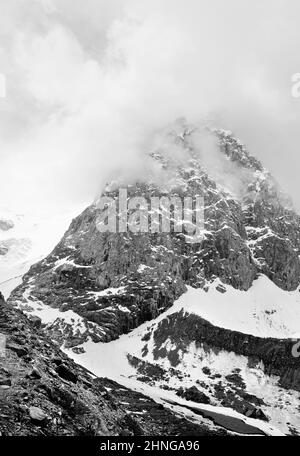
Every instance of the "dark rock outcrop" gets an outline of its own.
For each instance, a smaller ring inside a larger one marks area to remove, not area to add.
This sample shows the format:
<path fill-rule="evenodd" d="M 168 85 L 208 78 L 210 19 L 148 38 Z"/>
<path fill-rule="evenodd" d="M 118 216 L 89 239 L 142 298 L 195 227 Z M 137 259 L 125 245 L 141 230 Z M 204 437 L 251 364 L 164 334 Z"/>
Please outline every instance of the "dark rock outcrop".
<path fill-rule="evenodd" d="M 181 387 L 178 390 L 176 394 L 180 397 L 181 397 L 189 401 L 192 401 L 197 403 L 210 404 L 210 400 L 208 396 L 199 390 L 194 386 L 189 388 L 185 389 Z"/>
<path fill-rule="evenodd" d="M 278 376 L 282 386 L 300 391 L 300 359 L 293 356 L 293 347 L 296 341 L 286 339 L 262 338 L 214 326 L 209 322 L 196 315 L 186 314 L 183 312 L 173 314 L 162 320 L 153 334 L 153 338 L 155 345 L 153 352 L 154 359 L 159 359 L 162 355 L 169 356 L 162 352 L 160 347 L 165 343 L 167 339 L 176 347 L 175 352 L 185 351 L 189 344 L 193 341 L 200 347 L 206 347 L 217 352 L 223 350 L 245 356 L 249 359 L 249 364 L 253 359 L 256 363 L 257 360 L 262 361 L 264 366 L 264 370 L 267 375 L 271 375 Z M 179 359 L 173 351 L 168 359 L 175 369 Z"/>
<path fill-rule="evenodd" d="M 14 227 L 14 225 L 13 221 L 5 219 L 2 219 L 1 217 L 0 222 L 0 230 L 4 231 L 8 231 Z"/>

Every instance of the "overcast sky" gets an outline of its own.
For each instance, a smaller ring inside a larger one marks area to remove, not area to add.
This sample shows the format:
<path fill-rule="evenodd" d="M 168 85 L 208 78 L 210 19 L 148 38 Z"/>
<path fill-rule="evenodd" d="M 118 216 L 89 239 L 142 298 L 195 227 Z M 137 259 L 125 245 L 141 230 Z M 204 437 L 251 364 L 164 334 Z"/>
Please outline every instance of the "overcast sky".
<path fill-rule="evenodd" d="M 208 116 L 217 118 L 218 125 L 232 130 L 273 173 L 293 198 L 300 210 L 300 195 L 298 191 L 300 128 L 300 99 L 291 97 L 291 76 L 300 71 L 300 0 L 55 0 L 0 0 L 0 72 L 6 75 L 7 97 L 0 99 L 0 186 L 1 204 L 50 204 L 57 201 L 62 205 L 91 200 L 113 168 L 128 169 L 138 166 L 141 151 L 145 146 L 145 140 L 152 131 L 183 116 L 194 123 Z"/>

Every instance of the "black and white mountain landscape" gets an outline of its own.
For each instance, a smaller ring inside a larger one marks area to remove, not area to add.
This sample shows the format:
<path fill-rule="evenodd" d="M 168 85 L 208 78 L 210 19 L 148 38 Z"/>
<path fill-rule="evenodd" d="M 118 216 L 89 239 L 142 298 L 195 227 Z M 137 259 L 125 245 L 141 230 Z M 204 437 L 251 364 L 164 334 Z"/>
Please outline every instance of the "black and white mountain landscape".
<path fill-rule="evenodd" d="M 290 9 L 288 14 L 282 2 L 273 1 L 274 11 L 245 2 L 248 21 L 240 44 L 231 28 L 224 39 L 223 31 L 233 25 L 230 11 L 244 17 L 237 2 L 228 0 L 228 10 L 218 2 L 191 2 L 189 12 L 178 1 L 156 8 L 132 1 L 127 6 L 101 1 L 80 2 L 28 1 L 30 12 L 19 11 L 17 0 L 6 6 L 6 26 L 1 33 L 6 64 L 13 68 L 0 117 L 12 125 L 0 131 L 2 187 L 0 221 L 0 436 L 174 436 L 300 436 L 300 227 L 297 158 L 300 137 L 296 98 L 281 88 L 294 60 L 282 55 L 279 67 L 274 53 L 270 59 L 264 53 L 273 51 L 282 27 L 292 26 L 281 40 L 287 51 L 297 28 Z M 217 105 L 208 76 L 223 65 L 233 79 Z M 174 202 L 201 201 L 201 225 L 195 238 L 186 227 L 198 225 L 188 210 L 176 212 Z M 220 27 L 219 33 L 210 35 L 203 18 L 196 22 L 194 14 L 202 14 Z M 125 194 L 126 221 L 120 211 L 110 215 L 109 201 L 120 209 L 120 194 Z M 25 19 L 13 45 L 5 41 L 21 18 Z M 203 52 L 202 36 L 207 38 L 207 52 L 199 64 L 196 50 Z M 266 85 L 268 71 L 282 68 L 270 86 Z M 235 65 L 249 63 L 247 77 Z M 178 55 L 169 48 L 175 36 Z M 22 68 L 28 79 L 16 80 Z M 162 42 L 153 40 L 160 29 Z M 251 40 L 257 20 L 257 36 Z M 141 53 L 148 51 L 149 61 Z"/>
<path fill-rule="evenodd" d="M 183 422 L 187 433 L 268 434 L 298 434 L 300 427 L 298 410 L 300 392 L 299 359 L 293 355 L 293 347 L 300 332 L 300 268 L 299 255 L 300 231 L 299 216 L 272 176 L 229 131 L 194 128 L 181 120 L 161 134 L 167 138 L 165 147 L 151 154 L 162 184 L 152 181 L 140 180 L 128 185 L 128 196 L 203 195 L 205 202 L 204 235 L 200 242 L 189 243 L 184 233 L 101 233 L 97 228 L 98 207 L 93 203 L 74 219 L 60 241 L 48 256 L 31 266 L 19 286 L 13 289 L 6 304 L 2 303 L 1 333 L 8 335 L 8 356 L 4 361 L 1 381 L 11 402 L 12 432 L 23 434 L 39 433 L 30 420 L 31 407 L 37 407 L 47 424 L 43 430 L 45 434 L 87 432 L 91 423 L 84 421 L 92 412 L 85 403 L 87 393 L 95 395 L 95 402 L 107 397 L 107 407 L 113 402 L 119 412 L 103 417 L 95 410 L 96 432 L 116 432 L 122 413 L 130 416 L 131 424 L 121 431 L 147 433 L 177 433 Z M 202 164 L 199 137 L 202 133 L 215 138 L 222 170 L 208 163 Z M 105 195 L 114 195 L 124 183 L 115 180 L 105 187 Z M 58 408 L 63 406 L 67 417 L 59 419 L 60 425 L 56 427 Z M 168 153 L 172 141 L 178 153 L 175 158 Z M 61 398 L 70 392 L 70 387 L 77 398 L 73 406 L 74 397 Z M 167 414 L 171 424 L 167 431 L 163 425 Z M 17 413 L 24 415 L 18 424 L 13 424 Z M 20 405 L 19 397 L 26 397 L 25 405 Z M 17 252 L 22 255 L 25 239 Z M 75 406 L 73 423 L 68 421 Z M 114 422 L 108 429 L 105 419 Z M 148 422 L 152 412 L 154 416 L 153 424 Z M 76 412 L 76 401 L 83 414 Z M 11 250 L 17 243 L 11 238 Z M 162 412 L 155 416 L 160 403 Z M 6 421 L 4 432 L 10 432 Z M 28 319 L 21 317 L 20 310 Z"/>

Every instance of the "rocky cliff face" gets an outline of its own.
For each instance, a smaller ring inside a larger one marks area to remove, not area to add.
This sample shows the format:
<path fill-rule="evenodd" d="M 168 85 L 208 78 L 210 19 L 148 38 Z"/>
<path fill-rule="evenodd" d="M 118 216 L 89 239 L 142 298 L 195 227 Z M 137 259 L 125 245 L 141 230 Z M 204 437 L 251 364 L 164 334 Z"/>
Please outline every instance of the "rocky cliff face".
<path fill-rule="evenodd" d="M 101 233 L 98 228 L 99 212 L 96 204 L 90 206 L 74 220 L 58 245 L 45 259 L 33 266 L 23 278 L 23 283 L 11 294 L 10 303 L 24 312 L 29 317 L 33 315 L 39 318 L 45 332 L 60 345 L 78 355 L 85 353 L 86 343 L 110 342 L 129 332 L 143 323 L 155 319 L 173 305 L 189 286 L 206 292 L 218 280 L 218 293 L 226 293 L 226 286 L 248 293 L 257 278 L 262 274 L 270 279 L 281 291 L 296 293 L 300 280 L 300 218 L 274 179 L 231 133 L 221 130 L 196 129 L 182 121 L 162 134 L 163 139 L 150 155 L 152 174 L 126 185 L 128 198 L 144 196 L 148 201 L 154 197 L 193 197 L 200 196 L 204 198 L 204 228 L 199 242 L 192 242 L 187 232 L 148 233 Z M 154 376 L 153 370 L 162 368 L 162 359 L 167 358 L 175 370 L 178 351 L 190 350 L 190 343 L 195 344 L 208 353 L 231 353 L 246 358 L 251 365 L 254 358 L 271 386 L 274 376 L 279 377 L 281 386 L 299 390 L 299 365 L 289 356 L 288 370 L 284 368 L 292 343 L 273 338 L 253 337 L 251 333 L 234 331 L 187 314 L 167 319 L 156 329 L 154 347 L 145 347 L 144 354 L 132 355 L 128 362 L 140 372 L 140 381 L 148 370 Z M 213 387 L 215 398 L 243 413 L 262 413 L 260 400 L 255 394 L 251 399 L 244 387 L 239 387 L 243 403 L 237 405 L 232 398 L 236 393 L 236 388 L 224 396 L 224 387 L 219 384 L 217 388 Z M 124 189 L 125 183 L 120 180 L 108 184 L 102 196 L 116 198 L 120 187 Z M 237 372 L 229 371 L 226 385 L 240 379 Z M 175 347 L 171 355 L 162 348 L 167 340 Z M 148 351 L 153 355 L 149 368 Z M 190 395 L 183 390 L 180 397 Z M 215 379 L 206 378 L 208 385 Z M 201 356 L 195 363 L 203 362 Z"/>

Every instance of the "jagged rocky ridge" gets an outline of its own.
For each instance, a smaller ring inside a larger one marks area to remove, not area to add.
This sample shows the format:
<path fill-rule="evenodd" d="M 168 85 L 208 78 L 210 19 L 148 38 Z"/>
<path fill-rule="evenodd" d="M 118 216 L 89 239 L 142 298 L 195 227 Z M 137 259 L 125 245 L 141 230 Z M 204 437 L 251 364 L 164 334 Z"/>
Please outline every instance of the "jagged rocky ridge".
<path fill-rule="evenodd" d="M 109 342 L 163 313 L 185 292 L 188 285 L 206 291 L 216 279 L 220 279 L 219 293 L 227 293 L 222 283 L 247 292 L 260 274 L 264 274 L 277 286 L 286 291 L 296 291 L 299 285 L 300 266 L 299 261 L 300 231 L 299 216 L 274 179 L 231 133 L 221 130 L 210 130 L 208 134 L 216 144 L 212 151 L 212 160 L 206 154 L 205 145 L 200 138 L 208 133 L 192 128 L 182 121 L 165 134 L 164 140 L 150 155 L 160 173 L 160 182 L 150 177 L 126 186 L 129 196 L 203 196 L 205 201 L 205 227 L 203 239 L 198 243 L 190 243 L 185 233 L 99 233 L 97 226 L 98 211 L 96 205 L 92 205 L 73 221 L 61 241 L 49 256 L 32 267 L 23 279 L 23 283 L 11 295 L 10 302 L 28 315 L 39 315 L 47 333 L 66 349 L 71 349 L 78 354 L 84 352 L 84 343 L 90 340 L 94 342 Z M 194 343 L 210 352 L 233 352 L 261 365 L 262 372 L 271 377 L 277 375 L 282 386 L 299 390 L 299 373 L 298 360 L 290 357 L 291 342 L 255 337 L 216 327 L 197 316 L 174 318 L 173 325 L 160 324 L 166 337 L 174 343 L 179 340 L 171 340 L 174 334 L 182 334 L 181 347 Z M 220 392 L 220 401 L 244 413 L 259 413 L 261 403 L 257 397 L 245 399 L 243 392 L 242 406 Z M 122 182 L 112 182 L 105 189 L 104 195 L 116 197 Z M 163 358 L 172 359 L 173 349 L 159 355 L 155 361 L 158 366 Z M 142 372 L 141 361 L 145 353 L 141 357 L 129 360 Z M 152 374 L 143 380 L 150 382 L 153 374 L 153 363 L 145 369 Z M 288 367 L 285 372 L 285 355 L 289 358 Z M 237 393 L 237 387 L 230 391 L 231 396 Z M 155 350 L 160 350 L 158 342 Z"/>

